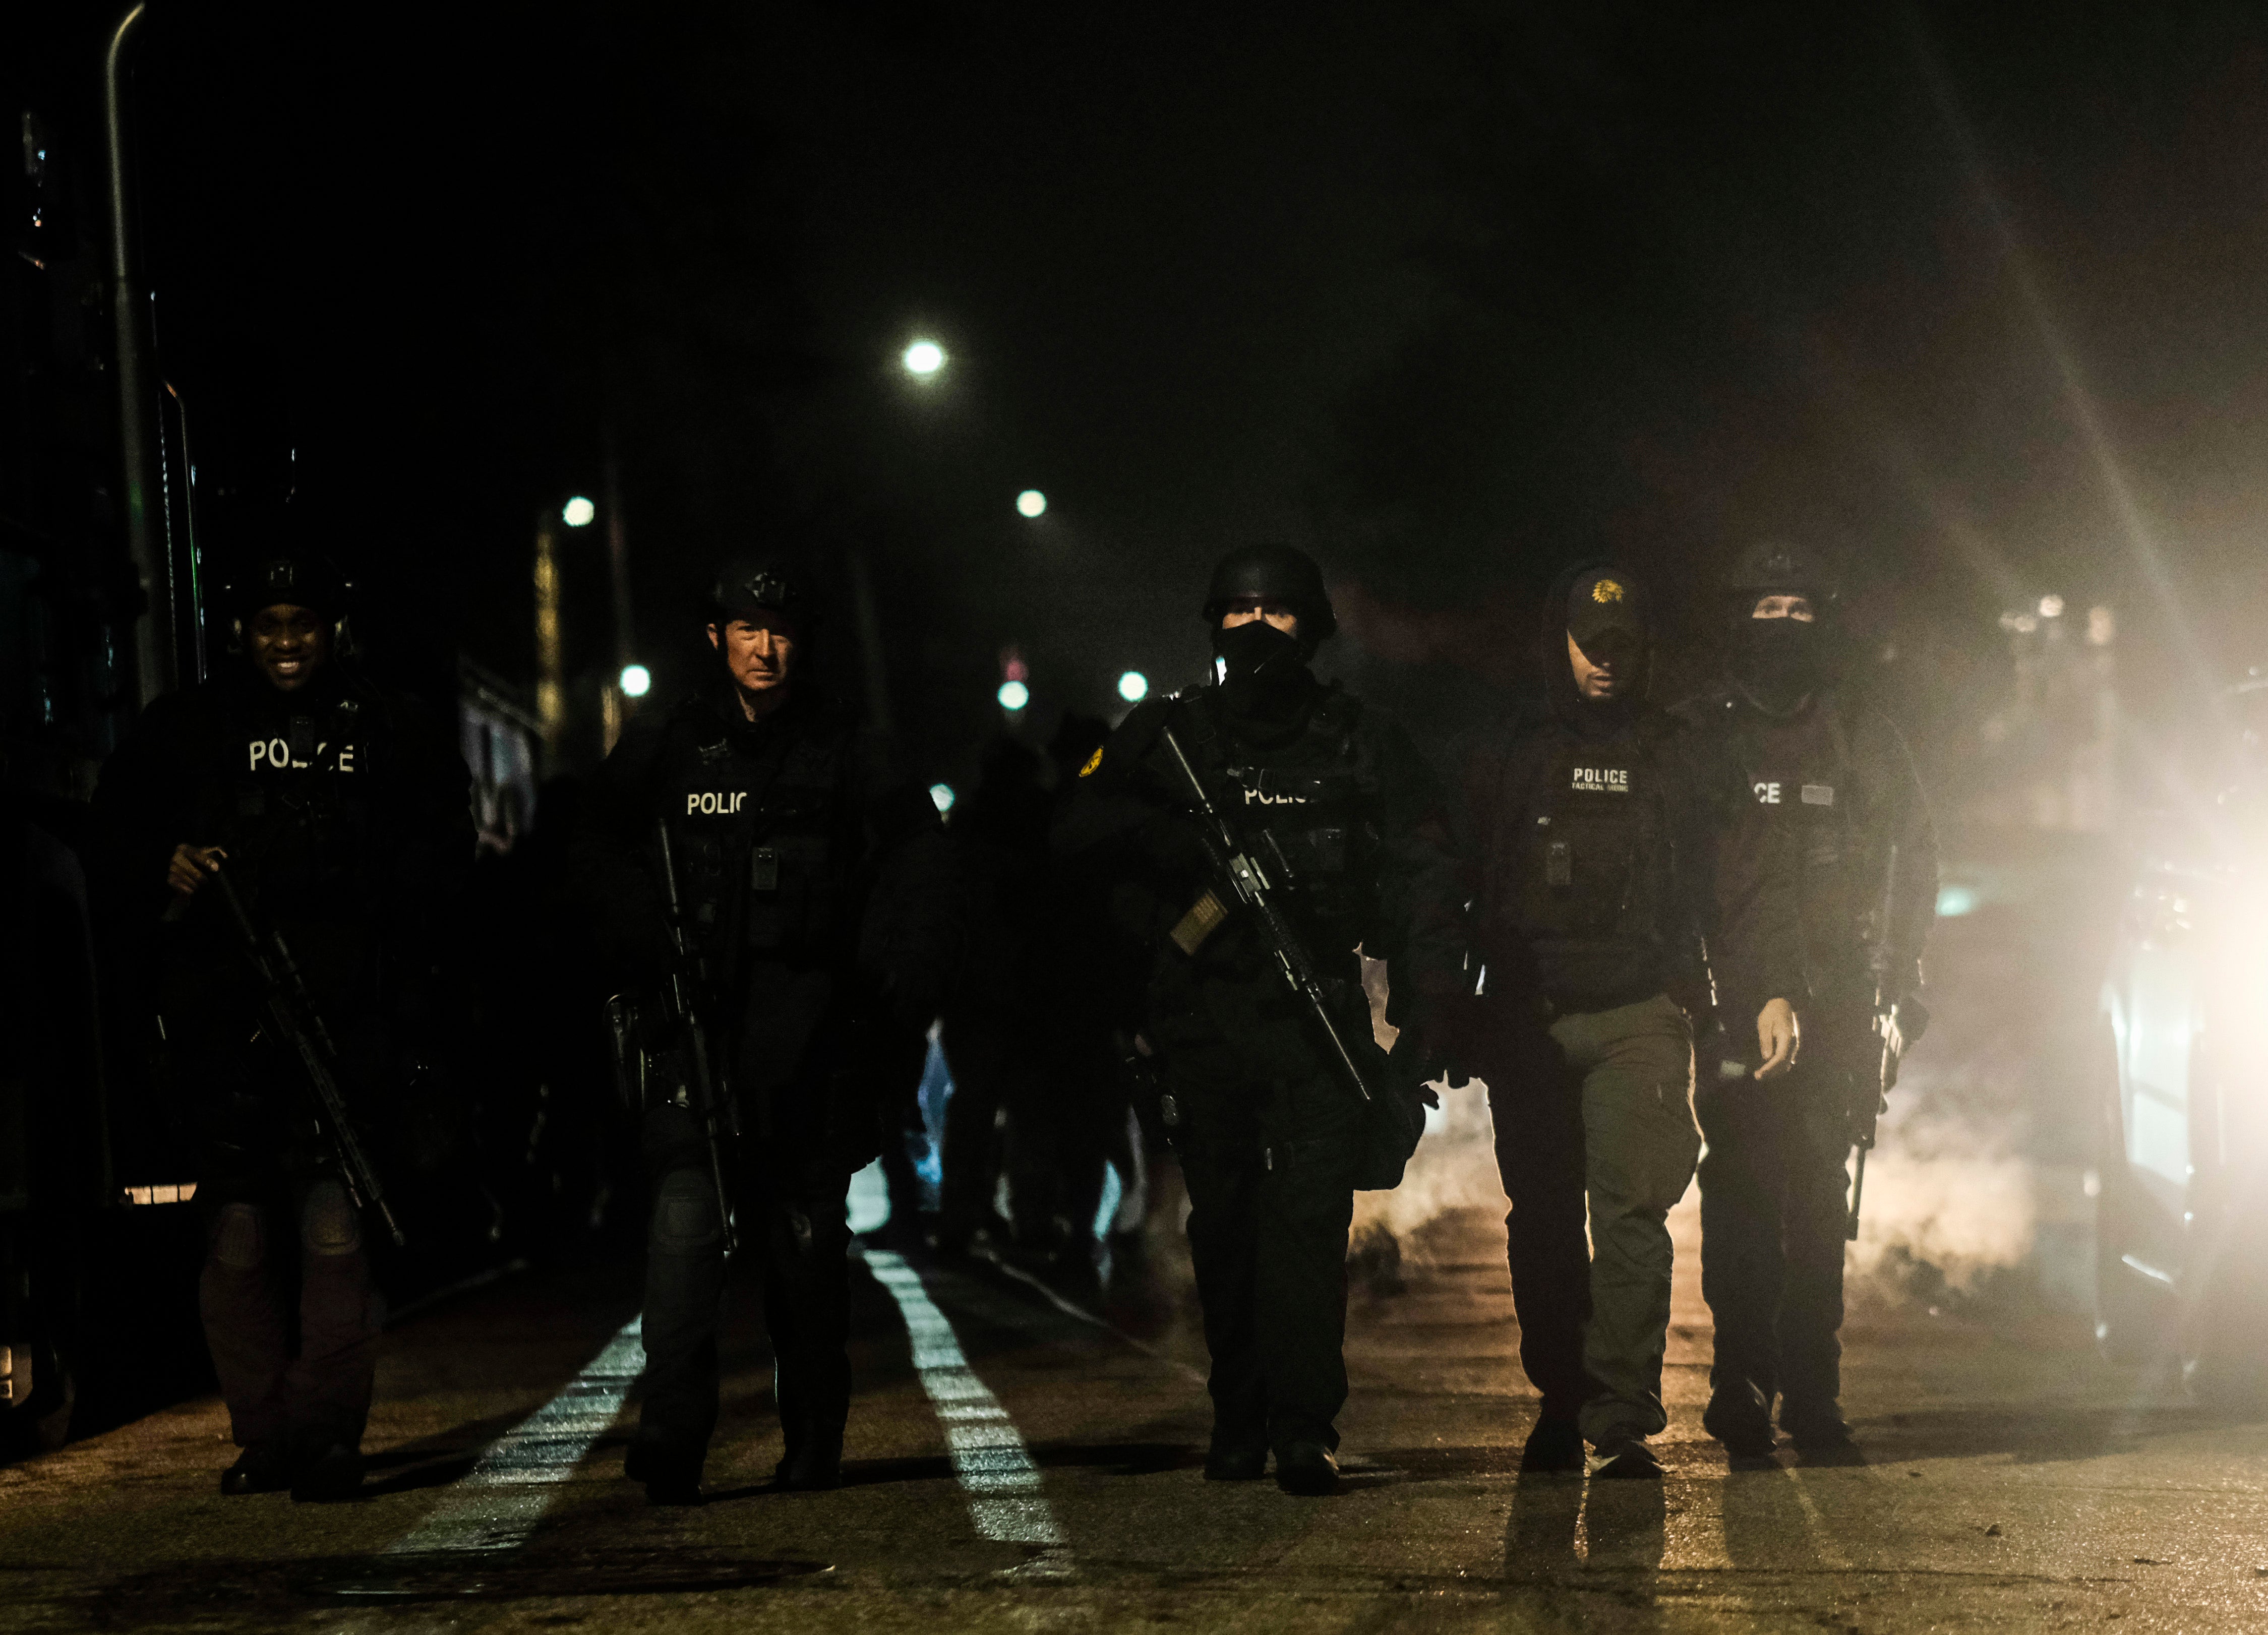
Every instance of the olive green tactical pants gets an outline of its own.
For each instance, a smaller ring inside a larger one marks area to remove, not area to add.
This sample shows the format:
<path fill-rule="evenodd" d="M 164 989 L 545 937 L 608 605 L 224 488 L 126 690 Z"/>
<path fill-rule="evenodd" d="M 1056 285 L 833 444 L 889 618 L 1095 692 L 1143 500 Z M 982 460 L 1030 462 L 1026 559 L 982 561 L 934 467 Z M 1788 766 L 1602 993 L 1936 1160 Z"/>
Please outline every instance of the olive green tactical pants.
<path fill-rule="evenodd" d="M 1513 1207 L 1507 1220 L 1511 1268 L 1525 1368 L 1543 1398 L 1543 1412 L 1577 1417 L 1586 1437 L 1598 1446 L 1658 1432 L 1667 1425 L 1660 1387 L 1670 1305 L 1673 1249 L 1665 1218 L 1691 1181 L 1701 1143 L 1692 1108 L 1692 1049 L 1690 1023 L 1674 1002 L 1660 995 L 1643 1003 L 1557 1018 L 1543 1034 L 1513 1035 L 1498 1058 L 1481 1064 L 1489 1086 L 1499 1170 Z"/>
<path fill-rule="evenodd" d="M 1668 1425 L 1660 1388 L 1671 1303 L 1673 1245 L 1665 1219 L 1693 1178 L 1702 1141 L 1692 1106 L 1693 1055 L 1690 1027 L 1682 1009 L 1664 996 L 1605 1012 L 1561 1016 L 1549 1029 L 1580 1081 L 1591 1242 L 1591 1315 L 1585 1333 L 1584 1360 L 1594 1390 L 1581 1410 L 1581 1430 L 1595 1446 L 1660 1432 Z"/>

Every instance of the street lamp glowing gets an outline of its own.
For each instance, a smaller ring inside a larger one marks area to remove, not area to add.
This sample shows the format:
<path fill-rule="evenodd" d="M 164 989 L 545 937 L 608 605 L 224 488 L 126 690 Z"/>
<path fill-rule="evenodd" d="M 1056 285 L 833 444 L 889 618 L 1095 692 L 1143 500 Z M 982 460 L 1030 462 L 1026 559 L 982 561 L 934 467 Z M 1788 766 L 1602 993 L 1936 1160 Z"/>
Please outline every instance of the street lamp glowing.
<path fill-rule="evenodd" d="M 588 526 L 595 519 L 596 510 L 594 503 L 587 497 L 578 495 L 570 498 L 562 508 L 563 519 L 568 527 L 578 528 Z"/>
<path fill-rule="evenodd" d="M 947 360 L 944 349 L 935 342 L 924 339 L 916 341 L 907 346 L 902 355 L 902 364 L 908 373 L 924 379 L 933 377 L 940 372 Z"/>
<path fill-rule="evenodd" d="M 619 679 L 620 690 L 628 698 L 641 698 L 647 695 L 652 686 L 651 672 L 644 665 L 631 664 L 622 668 Z"/>
<path fill-rule="evenodd" d="M 1003 683 L 998 690 L 997 696 L 998 701 L 1003 709 L 1011 712 L 1020 711 L 1027 706 L 1030 701 L 1029 690 L 1025 682 L 1014 679 Z"/>
<path fill-rule="evenodd" d="M 942 814 L 951 812 L 956 798 L 955 792 L 949 784 L 939 782 L 930 786 L 928 792 L 938 812 Z"/>
<path fill-rule="evenodd" d="M 1048 504 L 1047 497 L 1041 490 L 1027 490 L 1019 494 L 1016 502 L 1016 508 L 1020 514 L 1028 519 L 1036 519 L 1046 512 Z"/>
<path fill-rule="evenodd" d="M 1129 703 L 1139 703 L 1145 697 L 1149 689 L 1147 677 L 1141 672 L 1130 670 L 1123 674 L 1117 681 L 1117 689 L 1121 697 Z"/>

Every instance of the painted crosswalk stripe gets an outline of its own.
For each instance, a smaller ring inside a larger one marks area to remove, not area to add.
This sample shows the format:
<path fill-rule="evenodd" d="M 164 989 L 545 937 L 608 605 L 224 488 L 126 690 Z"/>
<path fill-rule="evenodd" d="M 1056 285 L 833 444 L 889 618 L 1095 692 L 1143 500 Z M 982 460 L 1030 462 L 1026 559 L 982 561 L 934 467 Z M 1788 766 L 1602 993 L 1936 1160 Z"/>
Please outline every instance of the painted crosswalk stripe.
<path fill-rule="evenodd" d="M 633 1319 L 552 1399 L 489 1445 L 467 1475 L 450 1488 L 447 1498 L 419 1527 L 388 1548 L 387 1555 L 510 1551 L 524 1543 L 568 1477 L 615 1422 L 644 1363 L 640 1320 Z"/>
<path fill-rule="evenodd" d="M 1060 1547 L 1065 1541 L 1043 1493 L 1040 1473 L 1011 1417 L 968 1364 L 949 1321 L 930 1296 L 919 1273 L 895 1253 L 870 1250 L 865 1258 L 870 1272 L 895 1300 L 909 1335 L 916 1369 L 946 1433 L 949 1455 L 977 1531 L 983 1537 L 999 1542 Z"/>

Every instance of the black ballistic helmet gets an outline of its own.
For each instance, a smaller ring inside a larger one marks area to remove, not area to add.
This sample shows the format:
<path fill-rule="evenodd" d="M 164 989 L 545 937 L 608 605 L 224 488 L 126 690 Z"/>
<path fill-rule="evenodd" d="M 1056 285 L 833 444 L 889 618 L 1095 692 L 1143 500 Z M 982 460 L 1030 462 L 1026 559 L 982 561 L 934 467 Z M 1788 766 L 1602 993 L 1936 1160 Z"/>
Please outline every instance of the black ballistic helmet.
<path fill-rule="evenodd" d="M 1284 544 L 1262 544 L 1233 551 L 1220 561 L 1212 575 L 1202 615 L 1208 624 L 1217 624 L 1229 606 L 1239 600 L 1256 599 L 1281 602 L 1292 608 L 1300 620 L 1300 636 L 1310 646 L 1329 637 L 1336 630 L 1336 618 L 1316 563 L 1302 551 Z"/>
<path fill-rule="evenodd" d="M 1756 598 L 1772 594 L 1806 596 L 1823 612 L 1839 598 L 1840 575 L 1830 555 L 1814 547 L 1767 539 L 1749 546 L 1735 557 L 1720 582 L 1729 599 L 1745 601 L 1751 608 Z"/>
<path fill-rule="evenodd" d="M 281 605 L 304 607 L 335 619 L 343 616 L 350 587 L 330 563 L 308 554 L 280 554 L 262 558 L 230 581 L 227 598 L 231 617 L 245 620 L 262 609 Z"/>
<path fill-rule="evenodd" d="M 708 610 L 717 620 L 754 619 L 764 614 L 786 617 L 806 628 L 816 622 L 818 610 L 809 592 L 807 576 L 796 566 L 775 557 L 748 556 L 729 558 L 719 569 L 707 597 Z"/>

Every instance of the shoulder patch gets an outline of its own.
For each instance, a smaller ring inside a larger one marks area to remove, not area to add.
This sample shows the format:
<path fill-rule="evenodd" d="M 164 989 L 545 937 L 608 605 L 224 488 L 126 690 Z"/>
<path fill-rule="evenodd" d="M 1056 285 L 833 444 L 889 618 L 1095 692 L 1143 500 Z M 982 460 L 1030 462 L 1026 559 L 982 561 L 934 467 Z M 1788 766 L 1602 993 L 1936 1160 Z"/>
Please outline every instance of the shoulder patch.
<path fill-rule="evenodd" d="M 1094 773 L 1101 765 L 1104 758 L 1105 750 L 1103 747 L 1098 747 L 1079 770 L 1078 777 L 1084 778 Z"/>

